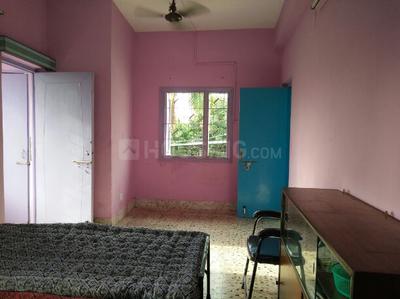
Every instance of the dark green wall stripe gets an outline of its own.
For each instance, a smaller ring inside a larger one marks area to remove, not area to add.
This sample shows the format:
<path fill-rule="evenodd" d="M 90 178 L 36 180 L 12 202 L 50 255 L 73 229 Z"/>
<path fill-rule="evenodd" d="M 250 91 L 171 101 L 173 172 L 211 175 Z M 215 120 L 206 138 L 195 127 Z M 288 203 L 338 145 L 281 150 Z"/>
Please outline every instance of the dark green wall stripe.
<path fill-rule="evenodd" d="M 56 61 L 53 59 L 18 42 L 9 38 L 4 36 L 0 36 L 0 50 L 12 55 L 30 62 L 49 70 L 56 71 Z"/>

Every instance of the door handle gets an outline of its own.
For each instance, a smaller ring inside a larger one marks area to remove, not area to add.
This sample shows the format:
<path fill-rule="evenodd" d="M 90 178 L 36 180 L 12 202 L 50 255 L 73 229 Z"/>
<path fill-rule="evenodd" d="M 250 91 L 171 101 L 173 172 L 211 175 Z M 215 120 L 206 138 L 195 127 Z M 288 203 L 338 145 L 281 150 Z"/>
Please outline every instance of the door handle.
<path fill-rule="evenodd" d="M 29 142 L 29 150 L 22 149 L 20 158 L 22 159 L 18 161 L 15 163 L 18 165 L 24 166 L 28 166 L 30 165 L 32 160 L 31 159 L 31 149 L 30 140 Z"/>
<path fill-rule="evenodd" d="M 73 160 L 72 162 L 79 165 L 89 165 L 93 163 L 91 160 Z"/>
<path fill-rule="evenodd" d="M 241 160 L 242 164 L 243 162 L 244 168 L 247 172 L 248 171 L 251 169 L 253 163 L 256 163 L 256 161 L 252 160 Z"/>

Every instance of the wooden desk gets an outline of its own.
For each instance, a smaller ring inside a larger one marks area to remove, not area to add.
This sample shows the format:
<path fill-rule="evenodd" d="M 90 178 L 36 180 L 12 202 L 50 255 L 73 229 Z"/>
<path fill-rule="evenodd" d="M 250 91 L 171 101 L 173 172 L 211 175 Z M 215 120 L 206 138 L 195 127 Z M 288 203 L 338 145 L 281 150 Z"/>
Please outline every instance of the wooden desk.
<path fill-rule="evenodd" d="M 363 202 L 355 197 L 337 190 L 293 188 L 286 188 L 283 193 L 282 207 L 285 216 L 282 220 L 282 228 L 283 232 L 288 228 L 297 230 L 303 237 L 303 241 L 306 272 L 304 280 L 300 278 L 301 274 L 290 262 L 290 256 L 283 237 L 281 250 L 282 258 L 280 270 L 280 285 L 279 289 L 280 299 L 315 298 L 315 294 L 332 274 L 328 272 L 318 272 L 321 262 L 318 258 L 318 252 L 322 245 L 326 247 L 336 261 L 340 263 L 347 271 L 351 277 L 351 298 L 359 299 L 378 298 L 400 298 L 400 222 L 392 217 Z M 324 298 L 347 298 L 336 293 L 335 287 L 331 286 L 333 291 Z M 297 293 L 288 295 L 287 289 L 298 290 L 300 285 L 302 295 Z M 293 281 L 293 272 L 297 279 Z M 313 289 L 312 285 L 315 279 L 315 285 Z M 288 260 L 291 267 L 288 268 Z"/>

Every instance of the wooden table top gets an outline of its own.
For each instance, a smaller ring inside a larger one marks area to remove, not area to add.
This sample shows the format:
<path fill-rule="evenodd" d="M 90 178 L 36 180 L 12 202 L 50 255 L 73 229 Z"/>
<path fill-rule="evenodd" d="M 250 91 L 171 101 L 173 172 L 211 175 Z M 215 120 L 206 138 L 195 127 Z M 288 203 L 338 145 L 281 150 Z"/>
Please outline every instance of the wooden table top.
<path fill-rule="evenodd" d="M 351 195 L 338 190 L 324 189 L 292 188 L 287 188 L 283 192 L 298 208 L 320 237 L 329 245 L 354 272 L 361 272 L 395 274 L 400 274 L 400 221 L 371 206 Z"/>

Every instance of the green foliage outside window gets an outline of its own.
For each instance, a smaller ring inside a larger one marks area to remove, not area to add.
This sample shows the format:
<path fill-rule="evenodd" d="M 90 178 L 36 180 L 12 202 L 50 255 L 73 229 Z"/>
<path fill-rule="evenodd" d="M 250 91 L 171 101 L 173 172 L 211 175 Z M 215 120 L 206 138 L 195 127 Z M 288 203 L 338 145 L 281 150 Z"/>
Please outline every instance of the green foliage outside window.
<path fill-rule="evenodd" d="M 208 155 L 211 157 L 227 157 L 227 121 L 228 101 L 227 94 L 223 94 L 209 93 L 209 114 L 208 137 Z"/>
<path fill-rule="evenodd" d="M 201 157 L 203 153 L 204 108 L 204 93 L 197 92 L 190 93 L 190 97 L 182 97 L 183 93 L 169 93 L 167 98 L 169 102 L 169 128 L 167 134 L 170 138 L 167 150 L 171 156 L 182 157 Z M 228 93 L 209 93 L 208 126 L 208 157 L 218 157 L 227 158 L 227 123 L 228 97 Z M 185 117 L 180 116 L 178 105 L 185 105 L 187 112 L 190 111 L 190 115 Z M 183 104 L 182 101 L 189 101 Z"/>

